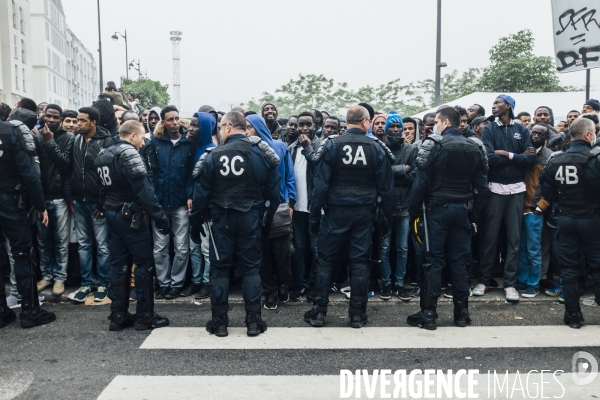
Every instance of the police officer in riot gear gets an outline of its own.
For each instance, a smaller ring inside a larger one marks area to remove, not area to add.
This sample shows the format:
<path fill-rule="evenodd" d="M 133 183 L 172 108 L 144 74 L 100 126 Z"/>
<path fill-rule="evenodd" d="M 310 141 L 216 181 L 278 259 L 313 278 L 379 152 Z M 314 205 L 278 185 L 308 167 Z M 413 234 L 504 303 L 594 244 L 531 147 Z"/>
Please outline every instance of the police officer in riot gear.
<path fill-rule="evenodd" d="M 39 172 L 34 160 L 36 154 L 34 140 L 30 131 L 35 125 L 38 116 L 31 110 L 17 109 L 12 112 L 9 122 L 0 121 L 0 235 L 5 234 L 10 243 L 11 251 L 15 261 L 14 265 L 18 292 L 22 297 L 20 323 L 23 328 L 29 328 L 55 321 L 55 314 L 46 311 L 40 307 L 33 264 L 34 260 L 31 235 L 23 196 L 27 194 L 44 226 L 48 226 L 48 220 Z M 4 282 L 0 273 L 0 328 L 15 320 L 17 314 L 7 306 Z"/>
<path fill-rule="evenodd" d="M 194 188 L 193 207 L 190 219 L 192 240 L 198 243 L 200 234 L 205 234 L 202 228 L 203 221 L 207 219 L 211 237 L 210 246 L 211 304 L 212 318 L 205 327 L 209 333 L 221 337 L 227 336 L 229 283 L 230 271 L 235 262 L 241 271 L 246 315 L 247 336 L 257 336 L 268 328 L 261 317 L 261 294 L 262 290 L 259 272 L 262 255 L 261 240 L 269 236 L 268 232 L 274 213 L 279 205 L 280 189 L 280 176 L 277 166 L 280 160 L 276 153 L 259 137 L 245 137 L 247 122 L 243 114 L 237 111 L 231 111 L 221 118 L 220 135 L 223 144 L 216 148 L 210 148 L 201 156 L 194 169 Z"/>
<path fill-rule="evenodd" d="M 423 141 L 417 157 L 417 174 L 411 191 L 409 213 L 413 219 L 421 215 L 424 201 L 426 206 L 426 219 L 431 263 L 425 264 L 421 294 L 421 312 L 408 317 L 407 324 L 435 331 L 437 315 L 436 309 L 441 290 L 441 274 L 444 263 L 448 260 L 451 272 L 454 307 L 454 323 L 461 328 L 467 326 L 471 321 L 468 312 L 468 299 L 469 293 L 468 274 L 471 250 L 471 225 L 469 221 L 469 208 L 482 203 L 488 191 L 485 175 L 487 169 L 485 156 L 481 149 L 481 143 L 464 137 L 458 128 L 460 117 L 457 111 L 449 107 L 441 107 L 435 118 L 436 129 L 441 135 L 432 135 Z M 479 193 L 474 200 L 474 190 Z"/>
<path fill-rule="evenodd" d="M 394 157 L 383 143 L 376 139 L 365 136 L 370 126 L 369 113 L 363 106 L 353 106 L 348 110 L 347 117 L 348 129 L 343 136 L 325 138 L 315 156 L 317 163 L 314 176 L 314 189 L 311 201 L 309 222 L 311 234 L 318 235 L 318 262 L 316 280 L 316 295 L 312 309 L 305 313 L 304 321 L 315 327 L 324 326 L 324 321 L 327 311 L 333 264 L 340 260 L 342 247 L 345 240 L 349 240 L 349 248 L 351 287 L 349 314 L 352 328 L 361 328 L 367 321 L 366 311 L 368 296 L 367 286 L 369 281 L 369 256 L 374 214 L 379 216 L 377 223 L 380 230 L 380 235 L 384 237 L 390 233 L 392 213 L 394 206 L 394 192 L 391 165 L 394 161 Z M 325 207 L 325 215 L 321 223 L 321 212 Z"/>
<path fill-rule="evenodd" d="M 95 166 L 104 189 L 100 200 L 104 208 L 111 239 L 111 248 L 110 285 L 107 296 L 112 300 L 109 331 L 117 331 L 134 324 L 137 331 L 168 326 L 169 320 L 155 313 L 154 308 L 153 282 L 154 276 L 154 261 L 149 230 L 144 217 L 144 213 L 154 220 L 158 229 L 167 233 L 170 231 L 170 225 L 155 195 L 154 189 L 147 174 L 145 163 L 138 152 L 144 143 L 144 129 L 142 124 L 136 121 L 127 121 L 120 128 L 120 138 L 110 147 L 102 151 L 95 160 Z M 135 317 L 128 312 L 130 272 L 128 265 L 130 261 L 136 264 L 135 275 L 135 287 L 137 300 Z M 103 216 L 99 212 L 98 219 Z"/>
<path fill-rule="evenodd" d="M 590 274 L 594 281 L 594 291 L 596 303 L 600 304 L 600 236 L 596 233 L 600 224 L 600 199 L 599 195 L 600 177 L 600 147 L 590 147 L 596 140 L 594 121 L 580 117 L 571 122 L 569 133 L 573 140 L 567 152 L 554 154 L 543 171 L 539 181 L 542 186 L 542 194 L 545 199 L 558 204 L 558 250 L 565 305 L 564 323 L 578 330 L 584 322 L 579 300 L 579 278 L 584 272 L 585 264 L 589 267 Z M 581 250 L 585 251 L 585 263 L 582 264 Z"/>

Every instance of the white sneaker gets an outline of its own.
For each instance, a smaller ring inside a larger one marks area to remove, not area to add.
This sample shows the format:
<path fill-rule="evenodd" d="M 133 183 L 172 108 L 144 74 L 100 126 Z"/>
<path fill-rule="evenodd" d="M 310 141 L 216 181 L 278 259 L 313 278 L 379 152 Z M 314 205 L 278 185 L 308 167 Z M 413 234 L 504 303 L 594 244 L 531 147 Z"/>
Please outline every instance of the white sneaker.
<path fill-rule="evenodd" d="M 488 290 L 488 289 L 484 284 L 480 283 L 473 289 L 472 294 L 475 296 L 483 296 Z"/>
<path fill-rule="evenodd" d="M 518 291 L 513 287 L 509 287 L 504 289 L 504 291 L 506 298 L 507 301 L 519 301 L 520 299 L 520 297 Z"/>

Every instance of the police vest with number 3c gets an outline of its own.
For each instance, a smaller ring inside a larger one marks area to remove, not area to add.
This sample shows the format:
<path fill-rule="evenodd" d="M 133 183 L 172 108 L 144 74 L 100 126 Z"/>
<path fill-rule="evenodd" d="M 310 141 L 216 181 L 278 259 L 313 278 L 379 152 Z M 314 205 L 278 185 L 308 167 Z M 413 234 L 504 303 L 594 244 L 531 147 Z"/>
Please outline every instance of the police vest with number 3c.
<path fill-rule="evenodd" d="M 233 209 L 245 212 L 250 210 L 254 201 L 258 201 L 263 200 L 263 188 L 256 180 L 253 171 L 252 158 L 251 154 L 253 142 L 246 138 L 234 141 L 218 147 L 212 151 L 212 160 L 215 176 L 212 199 L 218 206 L 228 209 Z"/>

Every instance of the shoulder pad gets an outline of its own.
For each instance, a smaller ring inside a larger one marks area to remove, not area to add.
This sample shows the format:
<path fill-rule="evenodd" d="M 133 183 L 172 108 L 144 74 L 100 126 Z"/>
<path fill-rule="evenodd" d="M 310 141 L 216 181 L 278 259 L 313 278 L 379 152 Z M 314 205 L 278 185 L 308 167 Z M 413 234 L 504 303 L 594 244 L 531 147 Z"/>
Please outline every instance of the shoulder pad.
<path fill-rule="evenodd" d="M 31 132 L 27 126 L 21 121 L 9 121 L 13 126 L 18 136 L 20 144 L 27 153 L 31 155 L 35 155 L 36 153 L 35 145 L 33 136 Z"/>
<path fill-rule="evenodd" d="M 138 151 L 134 148 L 130 146 L 126 145 L 120 145 L 117 149 L 118 160 L 123 172 L 128 179 L 132 179 L 141 177 L 146 175 L 146 168 L 142 159 Z"/>
<path fill-rule="evenodd" d="M 596 145 L 590 150 L 590 154 L 594 157 L 600 155 L 600 145 Z"/>
<path fill-rule="evenodd" d="M 247 138 L 251 143 L 253 145 L 258 145 L 258 147 L 263 153 L 266 156 L 267 160 L 271 167 L 278 166 L 281 160 L 275 151 L 264 141 L 260 137 L 252 136 Z"/>
<path fill-rule="evenodd" d="M 256 136 L 252 136 L 245 138 L 253 144 L 253 145 L 257 144 L 263 140 L 260 137 Z"/>
<path fill-rule="evenodd" d="M 487 175 L 489 168 L 488 160 L 486 151 L 483 143 L 479 138 L 475 137 L 469 137 L 468 140 L 469 140 L 476 144 L 480 150 L 481 153 L 484 160 L 484 173 Z"/>
<path fill-rule="evenodd" d="M 328 141 L 336 138 L 340 136 L 338 135 L 332 135 L 321 139 L 321 140 L 314 157 L 314 161 L 315 163 L 319 161 L 322 156 Z"/>
<path fill-rule="evenodd" d="M 552 153 L 548 159 L 548 163 L 549 162 L 555 157 L 561 154 L 563 154 L 563 151 L 555 151 L 557 152 L 552 152 Z"/>
<path fill-rule="evenodd" d="M 444 137 L 442 135 L 438 134 L 432 134 L 422 141 L 424 142 L 429 139 L 429 140 L 433 140 L 434 142 L 439 143 L 443 140 Z"/>
<path fill-rule="evenodd" d="M 192 177 L 195 179 L 199 176 L 202 170 L 204 162 L 206 161 L 206 159 L 212 150 L 214 148 L 207 148 L 206 150 L 201 156 L 195 165 L 193 170 Z"/>
<path fill-rule="evenodd" d="M 386 144 L 379 140 L 377 137 L 373 138 L 374 142 L 378 143 L 386 153 L 390 161 L 390 164 L 394 164 L 396 160 L 395 157 Z"/>
<path fill-rule="evenodd" d="M 441 142 L 442 137 L 438 135 L 438 138 L 433 137 L 437 135 L 431 135 L 423 141 L 417 155 L 416 164 L 419 169 L 426 169 L 432 161 L 431 157 L 431 153 L 437 144 L 437 143 Z"/>

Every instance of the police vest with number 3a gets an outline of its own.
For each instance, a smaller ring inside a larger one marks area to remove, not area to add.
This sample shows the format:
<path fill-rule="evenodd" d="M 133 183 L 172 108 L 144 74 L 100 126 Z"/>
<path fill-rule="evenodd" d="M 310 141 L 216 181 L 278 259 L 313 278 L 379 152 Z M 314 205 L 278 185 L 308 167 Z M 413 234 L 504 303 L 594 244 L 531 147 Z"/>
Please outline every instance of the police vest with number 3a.
<path fill-rule="evenodd" d="M 358 197 L 370 195 L 375 187 L 375 173 L 374 169 L 375 159 L 375 153 L 373 147 L 376 145 L 373 139 L 363 135 L 352 134 L 340 136 L 334 139 L 337 148 L 336 163 L 332 173 L 332 178 L 330 184 L 330 190 L 332 195 L 340 198 L 357 196 Z"/>

